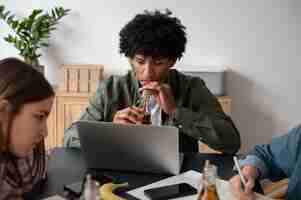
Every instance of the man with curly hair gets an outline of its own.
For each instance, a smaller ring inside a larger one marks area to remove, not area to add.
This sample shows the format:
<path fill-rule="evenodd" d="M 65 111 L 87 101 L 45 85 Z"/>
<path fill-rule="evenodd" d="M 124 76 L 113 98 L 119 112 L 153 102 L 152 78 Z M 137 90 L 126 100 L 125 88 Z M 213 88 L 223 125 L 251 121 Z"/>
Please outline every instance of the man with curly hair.
<path fill-rule="evenodd" d="M 186 37 L 185 28 L 177 17 L 172 17 L 170 10 L 165 13 L 157 11 L 152 12 L 148 11 L 137 15 L 123 27 L 119 34 L 120 38 L 120 53 L 127 57 L 132 68 L 126 75 L 120 76 L 112 76 L 101 82 L 94 97 L 91 98 L 89 105 L 81 115 L 80 120 L 90 120 L 129 124 L 141 124 L 143 117 L 143 111 L 139 106 L 142 102 L 141 97 L 144 90 L 149 90 L 152 94 L 149 105 L 151 113 L 151 123 L 157 125 L 172 125 L 179 127 L 179 147 L 181 152 L 198 152 L 198 139 L 207 144 L 212 148 L 219 151 L 230 154 L 236 153 L 240 147 L 240 137 L 238 132 L 230 119 L 223 111 L 215 96 L 210 93 L 203 80 L 197 77 L 187 76 L 172 68 L 177 60 L 181 58 L 185 50 L 185 46 L 187 41 Z M 72 125 L 65 133 L 64 145 L 68 147 L 80 147 L 79 139 L 77 134 Z"/>

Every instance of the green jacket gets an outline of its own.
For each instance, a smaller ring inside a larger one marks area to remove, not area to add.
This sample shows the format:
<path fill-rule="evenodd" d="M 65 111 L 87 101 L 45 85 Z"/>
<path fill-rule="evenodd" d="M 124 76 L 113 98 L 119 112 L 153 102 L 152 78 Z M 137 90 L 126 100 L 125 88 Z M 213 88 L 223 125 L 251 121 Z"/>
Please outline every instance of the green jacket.
<path fill-rule="evenodd" d="M 216 98 L 208 89 L 205 85 L 204 81 L 197 77 L 187 76 L 173 69 L 170 70 L 165 82 L 169 84 L 173 92 L 177 107 L 176 114 L 172 119 L 162 111 L 161 116 L 163 125 L 171 125 L 179 127 L 180 152 L 198 152 L 198 139 L 207 144 L 212 148 L 219 151 L 230 154 L 236 153 L 240 147 L 240 135 L 232 122 L 230 117 L 226 116 Z M 101 82 L 97 90 L 95 95 L 91 97 L 89 105 L 82 114 L 79 120 L 90 120 L 112 122 L 113 118 L 115 112 L 126 107 L 139 104 L 141 96 L 138 91 L 139 84 L 131 70 L 125 76 L 111 76 L 107 79 Z M 64 146 L 69 147 L 80 147 L 79 138 L 73 126 L 72 126 L 65 131 Z"/>

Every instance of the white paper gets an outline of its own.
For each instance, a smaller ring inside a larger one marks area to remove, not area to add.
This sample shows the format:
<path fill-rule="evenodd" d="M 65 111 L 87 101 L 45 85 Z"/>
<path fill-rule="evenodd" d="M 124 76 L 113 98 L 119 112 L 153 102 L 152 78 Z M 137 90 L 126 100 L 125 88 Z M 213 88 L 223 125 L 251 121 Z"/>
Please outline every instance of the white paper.
<path fill-rule="evenodd" d="M 58 195 L 54 195 L 56 196 L 52 196 L 44 199 L 42 200 L 66 200 L 66 199 Z"/>
<path fill-rule="evenodd" d="M 170 177 L 143 187 L 138 188 L 127 192 L 129 193 L 129 194 L 142 200 L 148 200 L 149 198 L 144 195 L 144 190 L 148 189 L 153 188 L 164 186 L 181 183 L 187 183 L 194 187 L 198 189 L 202 179 L 202 174 L 196 171 L 192 170 L 190 170 L 179 175 Z M 232 195 L 230 190 L 228 181 L 223 181 L 225 180 L 218 179 L 217 184 L 217 188 L 220 199 L 221 200 L 236 200 L 236 198 Z M 179 200 L 196 200 L 197 196 L 198 195 L 189 195 L 191 196 L 187 196 L 178 198 L 174 198 L 174 199 Z M 254 199 L 259 200 L 273 200 L 271 199 L 258 194 L 255 194 L 256 198 Z"/>

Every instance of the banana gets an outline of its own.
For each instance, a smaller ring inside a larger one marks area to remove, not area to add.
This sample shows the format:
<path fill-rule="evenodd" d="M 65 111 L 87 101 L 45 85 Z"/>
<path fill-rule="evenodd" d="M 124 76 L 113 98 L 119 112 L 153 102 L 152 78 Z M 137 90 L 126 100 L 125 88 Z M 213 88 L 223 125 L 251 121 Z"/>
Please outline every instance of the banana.
<path fill-rule="evenodd" d="M 126 183 L 128 182 L 120 184 L 109 183 L 103 184 L 99 189 L 101 200 L 127 200 L 118 196 L 113 193 L 117 188 L 126 187 L 130 184 Z"/>

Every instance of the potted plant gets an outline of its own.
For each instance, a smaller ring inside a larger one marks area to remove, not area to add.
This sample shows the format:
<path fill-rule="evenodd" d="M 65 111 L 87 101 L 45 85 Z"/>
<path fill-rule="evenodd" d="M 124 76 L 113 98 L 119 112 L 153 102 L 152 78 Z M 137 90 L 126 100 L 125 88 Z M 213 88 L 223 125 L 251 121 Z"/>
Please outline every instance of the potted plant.
<path fill-rule="evenodd" d="M 8 36 L 4 37 L 4 40 L 12 44 L 19 50 L 19 54 L 23 57 L 26 62 L 39 69 L 40 67 L 39 59 L 41 55 L 39 51 L 40 48 L 49 46 L 48 40 L 50 37 L 50 33 L 55 30 L 59 20 L 64 16 L 67 15 L 70 9 L 65 9 L 61 7 L 56 7 L 52 9 L 49 13 L 45 12 L 41 9 L 34 9 L 29 16 L 21 19 L 17 19 L 10 11 L 6 11 L 4 5 L 0 5 L 0 19 L 4 20 L 14 32 L 14 35 L 8 34 Z"/>

